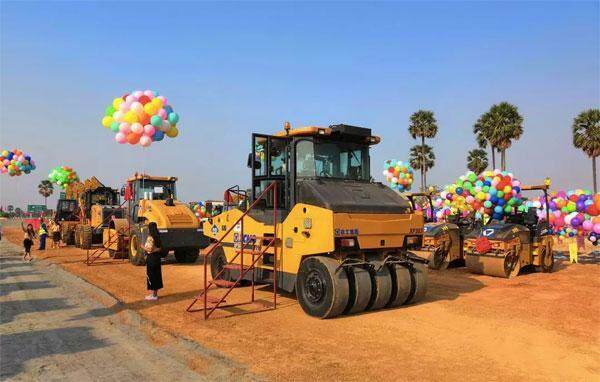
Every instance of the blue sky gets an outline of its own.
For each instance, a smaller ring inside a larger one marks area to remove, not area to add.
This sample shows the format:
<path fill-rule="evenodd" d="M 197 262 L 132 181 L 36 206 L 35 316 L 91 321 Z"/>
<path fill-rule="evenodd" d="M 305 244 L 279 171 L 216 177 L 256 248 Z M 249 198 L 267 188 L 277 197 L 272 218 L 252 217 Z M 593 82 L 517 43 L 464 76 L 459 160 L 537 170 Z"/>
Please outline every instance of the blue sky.
<path fill-rule="evenodd" d="M 414 142 L 407 133 L 409 115 L 420 108 L 434 110 L 439 124 L 439 135 L 431 141 L 438 161 L 428 176 L 429 183 L 445 184 L 465 172 L 466 152 L 475 146 L 471 125 L 494 103 L 508 101 L 517 105 L 525 120 L 525 135 L 508 151 L 508 167 L 525 183 L 537 182 L 550 175 L 556 187 L 591 187 L 591 161 L 572 147 L 570 132 L 571 120 L 579 111 L 600 105 L 600 11 L 598 2 L 491 2 L 301 3 L 51 2 L 1 2 L 0 70 L 0 147 L 24 149 L 36 159 L 39 168 L 30 175 L 0 179 L 0 204 L 41 202 L 35 186 L 56 165 L 71 165 L 85 178 L 94 175 L 115 188 L 136 170 L 161 175 L 178 175 L 181 200 L 219 198 L 229 185 L 250 183 L 245 163 L 251 132 L 275 133 L 287 120 L 295 125 L 326 125 L 343 122 L 372 128 L 384 140 L 372 151 L 372 171 L 379 179 L 383 160 L 390 158 L 405 159 Z M 153 89 L 165 94 L 181 117 L 179 137 L 157 143 L 148 149 L 118 145 L 100 123 L 104 108 L 116 96 L 133 89 Z"/>

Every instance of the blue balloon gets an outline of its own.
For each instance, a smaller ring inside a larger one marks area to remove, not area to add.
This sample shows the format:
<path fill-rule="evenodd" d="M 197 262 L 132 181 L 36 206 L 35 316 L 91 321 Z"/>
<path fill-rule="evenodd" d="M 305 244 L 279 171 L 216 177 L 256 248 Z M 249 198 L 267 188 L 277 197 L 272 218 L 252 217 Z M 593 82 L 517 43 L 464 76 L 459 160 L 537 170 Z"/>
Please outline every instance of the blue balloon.
<path fill-rule="evenodd" d="M 497 191 L 498 190 L 494 187 L 491 187 L 490 185 L 489 191 L 490 195 L 496 195 Z"/>
<path fill-rule="evenodd" d="M 495 214 L 493 215 L 500 214 L 501 217 L 501 215 L 503 210 L 501 206 L 496 206 L 494 209 Z"/>
<path fill-rule="evenodd" d="M 520 187 L 516 186 L 514 188 L 513 186 L 513 191 L 514 189 L 516 193 L 519 194 L 521 190 Z"/>
<path fill-rule="evenodd" d="M 505 201 L 504 199 L 498 199 L 498 203 L 497 201 L 498 206 L 504 206 L 506 202 Z"/>
<path fill-rule="evenodd" d="M 173 112 L 173 110 L 171 106 L 169 105 L 167 105 L 163 107 L 165 110 L 167 114 L 168 116 L 168 114 Z"/>
<path fill-rule="evenodd" d="M 498 198 L 497 196 L 493 195 L 490 198 L 490 202 L 492 202 L 492 204 L 497 204 L 499 199 Z"/>
<path fill-rule="evenodd" d="M 490 185 L 491 187 L 491 182 L 488 180 L 487 179 L 484 183 L 484 185 L 489 187 Z"/>
<path fill-rule="evenodd" d="M 155 141 L 159 141 L 163 140 L 165 133 L 159 130 L 156 130 L 153 136 L 153 140 Z"/>
<path fill-rule="evenodd" d="M 461 195 L 463 191 L 464 190 L 460 187 L 457 187 L 455 190 L 455 191 L 457 195 Z"/>

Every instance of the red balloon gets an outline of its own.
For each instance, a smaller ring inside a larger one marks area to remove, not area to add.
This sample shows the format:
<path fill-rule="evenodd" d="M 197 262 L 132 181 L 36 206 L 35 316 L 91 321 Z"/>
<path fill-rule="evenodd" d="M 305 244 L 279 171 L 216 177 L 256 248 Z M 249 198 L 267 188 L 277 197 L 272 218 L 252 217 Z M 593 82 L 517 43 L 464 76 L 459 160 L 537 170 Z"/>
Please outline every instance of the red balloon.
<path fill-rule="evenodd" d="M 126 138 L 128 143 L 134 145 L 138 143 L 141 137 L 141 135 L 133 133 L 129 133 Z"/>
<path fill-rule="evenodd" d="M 594 216 L 598 215 L 598 210 L 595 205 L 592 204 L 588 206 L 587 211 L 588 214 Z"/>
<path fill-rule="evenodd" d="M 579 197 L 577 195 L 573 194 L 569 197 L 569 199 L 570 201 L 577 202 Z"/>
<path fill-rule="evenodd" d="M 505 183 L 507 184 L 505 185 L 511 184 L 511 177 L 507 175 L 503 177 L 504 184 Z"/>
<path fill-rule="evenodd" d="M 151 100 L 148 96 L 144 95 L 143 95 L 137 100 L 143 105 L 144 105 L 149 102 L 151 102 Z"/>
<path fill-rule="evenodd" d="M 122 98 L 125 102 L 126 97 L 131 94 L 129 93 L 125 93 L 122 97 Z"/>

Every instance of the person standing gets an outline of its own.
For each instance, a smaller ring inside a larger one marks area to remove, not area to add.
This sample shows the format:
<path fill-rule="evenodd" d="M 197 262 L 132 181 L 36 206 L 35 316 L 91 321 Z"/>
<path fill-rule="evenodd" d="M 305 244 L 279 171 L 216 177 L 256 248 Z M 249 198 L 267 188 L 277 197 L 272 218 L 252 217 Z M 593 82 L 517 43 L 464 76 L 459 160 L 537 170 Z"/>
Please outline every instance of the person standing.
<path fill-rule="evenodd" d="M 24 241 L 23 239 L 24 253 L 23 260 L 26 261 L 28 256 L 29 258 L 28 262 L 32 260 L 31 252 L 31 248 L 34 244 L 33 240 L 34 240 L 36 236 L 35 231 L 32 224 L 28 224 L 26 229 L 24 226 L 22 221 L 21 223 L 21 227 L 24 233 Z"/>
<path fill-rule="evenodd" d="M 147 278 L 147 289 L 152 293 L 145 297 L 145 300 L 154 301 L 158 300 L 158 290 L 162 289 L 163 285 L 161 265 L 161 255 L 160 257 L 162 243 L 161 242 L 156 222 L 151 222 L 148 227 L 149 231 L 149 235 L 145 243 L 143 248 L 146 254 Z"/>
<path fill-rule="evenodd" d="M 40 237 L 38 250 L 45 250 L 46 240 L 48 233 L 47 228 L 45 223 L 41 223 L 40 228 L 38 232 L 39 237 L 39 239 Z"/>
<path fill-rule="evenodd" d="M 55 221 L 53 221 L 50 228 L 52 236 L 52 248 L 57 249 L 60 247 L 60 241 L 61 237 L 60 232 L 61 227 L 59 223 Z"/>

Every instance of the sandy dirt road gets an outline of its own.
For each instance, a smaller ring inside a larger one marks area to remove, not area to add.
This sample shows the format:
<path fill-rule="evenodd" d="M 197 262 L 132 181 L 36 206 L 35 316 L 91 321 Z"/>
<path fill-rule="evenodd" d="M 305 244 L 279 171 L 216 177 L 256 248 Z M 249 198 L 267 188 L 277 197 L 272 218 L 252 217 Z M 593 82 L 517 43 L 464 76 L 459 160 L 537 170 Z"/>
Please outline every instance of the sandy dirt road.
<path fill-rule="evenodd" d="M 584 263 L 572 266 L 559 259 L 554 273 L 529 273 L 510 280 L 470 274 L 462 267 L 442 272 L 430 272 L 430 289 L 424 302 L 417 305 L 325 320 L 317 320 L 304 314 L 293 295 L 280 296 L 278 310 L 244 315 L 234 315 L 250 309 L 220 311 L 214 319 L 204 322 L 200 313 L 188 313 L 184 310 L 202 286 L 202 265 L 164 264 L 165 288 L 158 303 L 143 302 L 146 269 L 123 262 L 104 260 L 90 267 L 82 263 L 86 253 L 73 247 L 33 254 L 54 263 L 111 293 L 122 302 L 109 307 L 111 314 L 130 309 L 166 330 L 199 343 L 246 365 L 250 371 L 274 380 L 394 380 L 477 381 L 484 380 L 521 381 L 589 381 L 600 380 L 600 270 L 597 257 L 591 257 Z M 239 302 L 249 297 L 247 287 L 235 290 L 228 302 Z M 258 292 L 259 300 L 269 301 L 267 288 Z M 7 232 L 8 239 L 17 240 L 13 233 Z M 195 367 L 202 369 L 202 361 Z"/>
<path fill-rule="evenodd" d="M 201 375 L 192 370 L 184 361 L 178 359 L 172 350 L 154 346 L 143 332 L 122 323 L 114 315 L 97 314 L 105 309 L 102 304 L 89 298 L 83 291 L 86 287 L 84 281 L 69 275 L 56 266 L 49 267 L 38 260 L 23 262 L 20 256 L 20 248 L 3 240 L 0 244 L 0 379 L 20 381 L 48 381 L 52 380 L 73 381 L 164 381 L 172 379 L 186 381 L 229 379 L 218 373 Z"/>

